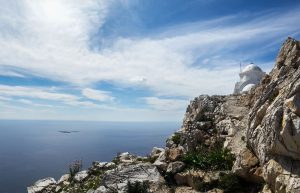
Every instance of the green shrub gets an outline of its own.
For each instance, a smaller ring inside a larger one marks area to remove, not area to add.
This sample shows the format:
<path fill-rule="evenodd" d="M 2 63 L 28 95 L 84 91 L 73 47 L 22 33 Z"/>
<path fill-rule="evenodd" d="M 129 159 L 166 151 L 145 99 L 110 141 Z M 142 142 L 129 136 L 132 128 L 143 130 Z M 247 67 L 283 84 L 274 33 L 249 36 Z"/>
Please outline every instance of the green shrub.
<path fill-rule="evenodd" d="M 175 144 L 179 144 L 181 139 L 181 138 L 180 134 L 176 133 L 172 136 L 172 140 Z"/>
<path fill-rule="evenodd" d="M 82 160 L 77 160 L 73 162 L 74 163 L 69 164 L 69 173 L 72 179 L 75 175 L 75 174 L 79 172 L 82 168 Z"/>
<path fill-rule="evenodd" d="M 153 156 L 155 157 L 148 156 L 146 160 L 146 162 L 154 163 L 158 157 L 159 156 Z"/>
<path fill-rule="evenodd" d="M 233 163 L 235 159 L 233 154 L 231 154 L 229 150 L 221 147 L 217 147 L 212 149 L 213 150 L 206 150 L 206 149 L 202 147 L 196 152 L 190 152 L 183 156 L 182 161 L 186 163 L 189 166 L 197 168 L 204 170 L 231 170 Z"/>
<path fill-rule="evenodd" d="M 130 193 L 147 193 L 149 188 L 149 183 L 145 181 L 146 182 L 142 182 L 136 181 L 133 183 L 129 181 L 128 180 L 127 187 L 127 191 L 125 192 Z"/>

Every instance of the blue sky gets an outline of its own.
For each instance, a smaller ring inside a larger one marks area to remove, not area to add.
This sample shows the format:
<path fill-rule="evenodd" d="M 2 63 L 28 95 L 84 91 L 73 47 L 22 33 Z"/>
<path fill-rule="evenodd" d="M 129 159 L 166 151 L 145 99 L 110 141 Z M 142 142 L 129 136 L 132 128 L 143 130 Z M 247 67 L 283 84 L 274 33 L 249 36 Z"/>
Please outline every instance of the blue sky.
<path fill-rule="evenodd" d="M 245 65 L 252 61 L 268 72 L 272 68 L 277 53 L 284 40 L 289 36 L 296 38 L 300 38 L 300 0 L 266 0 L 262 1 L 238 0 L 89 0 L 0 0 L 0 109 L 0 119 L 40 119 L 73 120 L 126 121 L 181 121 L 189 101 L 200 94 L 232 94 L 234 84 L 238 79 L 239 65 L 240 61 Z"/>

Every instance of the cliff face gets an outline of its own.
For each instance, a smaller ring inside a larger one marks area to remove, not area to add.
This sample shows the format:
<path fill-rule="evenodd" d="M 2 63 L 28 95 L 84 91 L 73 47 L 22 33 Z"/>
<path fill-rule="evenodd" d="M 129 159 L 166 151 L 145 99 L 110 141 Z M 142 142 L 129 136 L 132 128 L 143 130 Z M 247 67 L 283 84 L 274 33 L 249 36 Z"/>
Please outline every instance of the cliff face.
<path fill-rule="evenodd" d="M 34 186 L 28 187 L 28 192 L 32 193 L 45 192 L 84 192 L 95 193 L 128 192 L 128 182 L 147 182 L 148 192 L 207 192 L 259 192 L 263 193 L 278 192 L 282 193 L 293 192 L 300 192 L 300 60 L 300 42 L 289 38 L 283 45 L 278 55 L 274 69 L 260 83 L 247 94 L 240 95 L 216 96 L 201 95 L 193 100 L 187 108 L 182 127 L 167 140 L 165 148 L 154 148 L 148 157 L 140 157 L 125 153 L 117 156 L 113 163 L 95 162 L 89 170 L 80 172 L 72 177 L 65 175 L 57 182 L 51 178 L 46 179 L 36 182 Z"/>
<path fill-rule="evenodd" d="M 300 44 L 298 41 L 289 38 L 282 47 L 277 57 L 275 66 L 268 76 L 267 75 L 261 84 L 250 93 L 255 102 L 250 112 L 249 117 L 247 131 L 247 142 L 259 160 L 261 166 L 263 166 L 263 176 L 266 183 L 270 185 L 271 189 L 277 192 L 300 192 L 300 129 Z"/>

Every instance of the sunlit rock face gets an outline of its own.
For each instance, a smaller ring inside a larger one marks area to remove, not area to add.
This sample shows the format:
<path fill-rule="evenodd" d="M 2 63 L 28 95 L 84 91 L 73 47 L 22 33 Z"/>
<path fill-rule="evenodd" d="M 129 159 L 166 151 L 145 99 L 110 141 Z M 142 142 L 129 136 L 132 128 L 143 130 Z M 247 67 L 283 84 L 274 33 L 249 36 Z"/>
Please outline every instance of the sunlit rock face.
<path fill-rule="evenodd" d="M 248 91 L 260 82 L 260 80 L 264 77 L 265 73 L 257 66 L 253 64 L 249 64 L 251 65 L 247 65 L 239 74 L 240 78 L 240 81 L 235 84 L 234 94 L 243 93 Z"/>

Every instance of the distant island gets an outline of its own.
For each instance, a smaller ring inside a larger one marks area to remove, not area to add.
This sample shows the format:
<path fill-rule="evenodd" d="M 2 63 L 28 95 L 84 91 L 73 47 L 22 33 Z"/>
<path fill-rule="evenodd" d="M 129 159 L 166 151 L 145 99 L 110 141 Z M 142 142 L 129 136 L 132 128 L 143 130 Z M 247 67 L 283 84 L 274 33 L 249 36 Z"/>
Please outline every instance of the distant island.
<path fill-rule="evenodd" d="M 77 133 L 81 131 L 73 131 L 65 130 L 61 130 L 57 132 L 64 133 L 69 133 L 67 134 L 72 133 Z"/>

